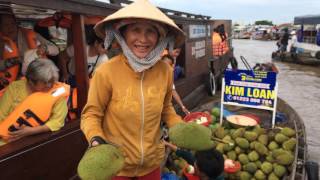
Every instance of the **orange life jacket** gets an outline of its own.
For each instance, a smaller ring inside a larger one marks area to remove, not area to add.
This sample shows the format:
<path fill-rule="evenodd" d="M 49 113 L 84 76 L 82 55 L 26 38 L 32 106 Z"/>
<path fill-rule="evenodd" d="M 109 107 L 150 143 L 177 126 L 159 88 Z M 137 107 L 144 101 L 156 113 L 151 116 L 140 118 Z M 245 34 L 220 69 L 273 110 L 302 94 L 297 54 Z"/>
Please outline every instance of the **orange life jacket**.
<path fill-rule="evenodd" d="M 29 49 L 36 49 L 37 47 L 37 40 L 38 42 L 36 35 L 36 33 L 32 30 L 31 29 L 21 28 L 21 30 L 26 41 Z"/>
<path fill-rule="evenodd" d="M 9 38 L 5 36 L 0 33 L 0 38 L 3 39 L 4 43 L 4 47 L 2 60 L 8 60 L 16 58 L 18 59 L 19 57 L 19 52 L 17 46 L 15 42 Z M 13 81 L 16 80 L 19 72 L 19 65 L 13 65 L 5 70 L 5 71 L 0 72 L 0 78 L 3 78 L 7 80 L 9 82 L 5 86 L 0 89 L 0 97 L 2 96 L 4 92 L 7 85 Z"/>
<path fill-rule="evenodd" d="M 36 92 L 31 94 L 10 113 L 0 124 L 0 135 L 3 139 L 7 139 L 9 131 L 15 131 L 19 127 L 23 125 L 33 127 L 43 125 L 49 118 L 53 107 L 56 102 L 61 98 L 65 98 L 67 99 L 69 95 L 70 89 L 69 85 L 60 82 L 55 84 L 53 88 L 47 92 Z"/>
<path fill-rule="evenodd" d="M 222 39 L 219 34 L 220 33 L 213 32 L 212 37 L 212 48 L 213 56 L 221 56 L 227 53 L 229 49 L 227 40 L 222 41 Z"/>
<path fill-rule="evenodd" d="M 76 120 L 77 118 L 77 88 L 70 88 L 70 95 L 68 99 L 68 120 L 71 121 Z"/>

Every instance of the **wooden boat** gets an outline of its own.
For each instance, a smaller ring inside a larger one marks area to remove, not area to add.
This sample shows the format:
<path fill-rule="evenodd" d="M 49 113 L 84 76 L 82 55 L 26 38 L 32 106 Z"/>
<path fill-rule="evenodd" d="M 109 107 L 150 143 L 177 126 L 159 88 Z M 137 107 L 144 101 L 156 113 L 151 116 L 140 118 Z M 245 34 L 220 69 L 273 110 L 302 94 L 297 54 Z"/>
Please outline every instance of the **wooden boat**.
<path fill-rule="evenodd" d="M 282 126 L 290 127 L 296 130 L 296 135 L 297 143 L 295 149 L 295 154 L 294 152 L 295 159 L 291 166 L 287 169 L 291 169 L 291 173 L 286 175 L 283 179 L 294 180 L 303 180 L 307 177 L 306 171 L 304 167 L 307 160 L 307 146 L 305 126 L 303 121 L 294 109 L 282 99 L 278 97 L 277 104 L 277 112 L 282 113 L 286 117 L 284 121 L 278 123 Z M 266 128 L 271 128 L 271 113 L 264 111 L 248 108 L 243 107 L 227 106 L 227 109 L 234 113 L 243 114 L 250 114 L 256 117 L 260 118 L 261 125 Z M 216 106 L 220 106 L 220 102 L 221 98 L 218 94 L 217 96 L 204 98 L 201 105 L 194 109 L 194 111 L 209 111 Z"/>
<path fill-rule="evenodd" d="M 278 52 L 274 51 L 271 56 L 273 61 L 278 61 L 292 63 L 307 65 L 320 65 L 320 59 L 315 58 L 311 57 L 309 53 L 298 53 L 300 54 L 289 52 L 281 52 L 283 53 Z"/>
<path fill-rule="evenodd" d="M 75 177 L 77 165 L 88 146 L 86 141 L 79 127 L 80 119 L 65 123 L 67 124 L 60 130 L 52 133 L 45 133 L 24 138 L 20 140 L 4 145 L 0 147 L 0 179 L 67 179 Z M 86 55 L 83 53 L 85 48 L 84 29 L 84 19 L 88 16 L 93 16 L 104 17 L 114 12 L 131 1 L 119 0 L 110 0 L 110 3 L 105 3 L 89 0 L 57 0 L 53 1 L 33 0 L 0 0 L 0 12 L 6 12 L 5 9 L 10 9 L 15 13 L 18 22 L 29 22 L 33 23 L 40 19 L 52 16 L 56 12 L 67 14 L 72 19 L 71 24 L 71 30 L 68 30 L 68 36 L 72 38 L 72 42 L 77 50 L 75 54 L 76 64 L 76 78 L 78 90 L 78 113 L 79 115 L 86 102 L 88 89 L 88 76 L 86 68 Z M 188 108 L 194 108 L 202 98 L 207 95 L 207 90 L 205 85 L 209 76 L 208 59 L 212 59 L 211 34 L 214 28 L 222 23 L 224 24 L 227 32 L 231 34 L 231 20 L 210 20 L 210 16 L 205 16 L 161 8 L 161 10 L 170 16 L 186 33 L 187 39 L 182 47 L 182 51 L 177 60 L 177 64 L 181 66 L 184 70 L 183 76 L 175 82 L 176 88 Z M 223 73 L 229 62 L 229 57 L 232 57 L 232 51 L 225 55 L 218 61 L 213 62 L 212 72 L 215 76 L 214 81 L 218 81 L 222 77 Z"/>

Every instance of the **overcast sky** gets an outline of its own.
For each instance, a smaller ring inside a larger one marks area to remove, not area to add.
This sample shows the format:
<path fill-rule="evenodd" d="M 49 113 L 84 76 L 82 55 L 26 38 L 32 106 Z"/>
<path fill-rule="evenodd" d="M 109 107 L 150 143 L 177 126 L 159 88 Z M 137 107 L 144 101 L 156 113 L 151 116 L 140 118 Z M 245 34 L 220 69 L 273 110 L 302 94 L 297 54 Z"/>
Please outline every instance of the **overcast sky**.
<path fill-rule="evenodd" d="M 320 0 L 149 0 L 155 5 L 169 9 L 210 16 L 214 19 L 230 19 L 234 22 L 243 23 L 253 23 L 258 20 L 270 20 L 276 24 L 292 22 L 295 16 L 304 15 L 320 14 Z"/>
<path fill-rule="evenodd" d="M 281 23 L 292 22 L 294 17 L 294 16 L 312 14 L 320 14 L 320 0 L 151 0 L 155 5 L 162 7 L 166 7 L 169 9 L 180 10 L 198 14 L 207 15 L 211 16 L 214 19 L 232 19 L 233 22 L 252 23 L 257 20 L 270 20 L 277 24 Z"/>

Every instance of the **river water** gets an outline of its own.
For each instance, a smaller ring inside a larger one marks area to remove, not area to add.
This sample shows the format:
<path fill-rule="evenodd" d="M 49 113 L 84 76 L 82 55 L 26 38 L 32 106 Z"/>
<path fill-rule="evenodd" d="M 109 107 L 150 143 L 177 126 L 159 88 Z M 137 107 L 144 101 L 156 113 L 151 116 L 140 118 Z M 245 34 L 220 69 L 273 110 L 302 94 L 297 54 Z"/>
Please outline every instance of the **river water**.
<path fill-rule="evenodd" d="M 303 120 L 306 128 L 308 149 L 309 155 L 309 160 L 320 162 L 320 86 L 320 66 L 311 66 L 280 62 L 274 62 L 279 70 L 278 80 L 279 87 L 278 96 L 287 102 L 292 107 L 293 107 Z M 244 67 L 239 57 L 241 55 L 245 57 L 251 66 L 253 66 L 257 63 L 271 62 L 271 54 L 276 48 L 275 41 L 240 40 L 233 40 L 234 54 L 238 61 L 240 68 Z"/>

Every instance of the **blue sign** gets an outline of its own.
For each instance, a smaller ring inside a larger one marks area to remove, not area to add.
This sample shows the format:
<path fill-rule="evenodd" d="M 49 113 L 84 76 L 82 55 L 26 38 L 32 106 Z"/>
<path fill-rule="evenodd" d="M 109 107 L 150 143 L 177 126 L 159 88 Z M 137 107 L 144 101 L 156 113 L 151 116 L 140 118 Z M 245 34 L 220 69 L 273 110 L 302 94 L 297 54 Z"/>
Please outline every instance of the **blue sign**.
<path fill-rule="evenodd" d="M 227 69 L 225 72 L 225 82 L 223 98 L 224 98 L 224 102 L 228 103 L 229 102 L 253 106 L 257 106 L 274 107 L 274 102 L 276 98 L 276 93 L 275 89 L 276 83 L 276 73 L 274 72 L 261 71 L 239 70 L 233 70 Z"/>

